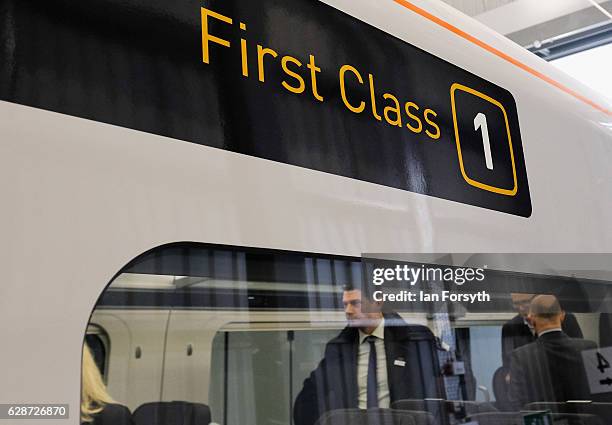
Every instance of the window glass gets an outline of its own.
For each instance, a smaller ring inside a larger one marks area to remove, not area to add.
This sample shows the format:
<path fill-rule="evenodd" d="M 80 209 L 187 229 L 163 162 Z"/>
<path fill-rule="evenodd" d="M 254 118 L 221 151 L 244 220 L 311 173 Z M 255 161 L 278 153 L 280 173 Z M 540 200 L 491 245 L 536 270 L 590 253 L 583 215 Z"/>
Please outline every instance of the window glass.
<path fill-rule="evenodd" d="M 103 378 L 105 378 L 106 374 L 107 349 L 103 340 L 103 336 L 98 333 L 86 334 L 85 341 L 90 349 L 93 356 L 94 361 Z"/>
<path fill-rule="evenodd" d="M 487 288 L 492 300 L 487 303 L 449 302 L 443 303 L 411 302 L 393 309 L 367 310 L 374 303 L 359 291 L 365 269 L 358 258 L 246 248 L 193 244 L 171 244 L 146 253 L 127 266 L 100 296 L 90 324 L 104 329 L 112 349 L 104 354 L 107 391 L 115 404 L 128 407 L 135 424 L 175 424 L 179 417 L 197 417 L 199 422 L 232 425 L 282 424 L 311 425 L 362 423 L 389 419 L 435 425 L 513 423 L 522 424 L 527 414 L 550 418 L 555 423 L 586 424 L 612 423 L 612 389 L 605 386 L 609 376 L 612 388 L 612 295 L 604 273 L 600 279 L 577 278 L 567 273 L 541 273 L 490 269 Z M 93 334 L 86 337 L 94 355 L 105 347 Z M 469 293 L 469 285 L 454 288 L 457 293 Z"/>
<path fill-rule="evenodd" d="M 469 326 L 470 358 L 474 380 L 481 386 L 492 389 L 492 378 L 495 372 L 499 367 L 499 360 L 501 357 L 501 334 L 502 326 Z M 476 391 L 475 401 L 495 401 L 495 395 L 490 389 L 487 393 L 484 389 L 480 391 Z"/>

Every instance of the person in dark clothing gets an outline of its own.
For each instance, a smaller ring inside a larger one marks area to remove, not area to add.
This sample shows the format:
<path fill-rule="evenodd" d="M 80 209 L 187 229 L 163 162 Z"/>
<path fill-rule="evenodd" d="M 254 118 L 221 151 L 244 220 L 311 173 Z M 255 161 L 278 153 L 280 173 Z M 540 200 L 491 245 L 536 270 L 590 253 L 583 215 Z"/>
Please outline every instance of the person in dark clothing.
<path fill-rule="evenodd" d="M 533 326 L 538 337 L 536 341 L 520 347 L 513 352 L 510 364 L 510 398 L 514 409 L 521 409 L 526 403 L 537 402 L 565 402 L 569 400 L 589 400 L 591 396 L 585 371 L 581 351 L 597 348 L 594 342 L 582 339 L 570 338 L 562 329 L 562 324 L 565 314 L 561 308 L 556 297 L 552 295 L 538 295 L 531 301 L 528 319 Z"/>
<path fill-rule="evenodd" d="M 92 416 L 92 421 L 83 424 L 96 425 L 133 425 L 132 417 L 131 413 L 127 407 L 119 404 L 105 404 L 102 410 Z"/>
<path fill-rule="evenodd" d="M 527 317 L 529 310 L 529 305 L 536 294 L 526 294 L 512 293 L 511 295 L 514 308 L 518 311 L 517 315 L 502 326 L 502 360 L 503 366 L 509 370 L 511 356 L 513 351 L 518 348 L 535 341 L 536 337 L 535 332 L 528 322 Z M 584 338 L 581 329 L 574 315 L 570 313 L 566 313 L 562 325 L 562 329 L 565 334 L 572 338 Z"/>
<path fill-rule="evenodd" d="M 433 348 L 434 336 L 426 326 L 408 325 L 396 313 L 382 314 L 382 303 L 369 300 L 358 289 L 346 288 L 343 294 L 343 302 L 348 325 L 341 333 L 327 344 L 323 360 L 304 382 L 303 387 L 294 404 L 294 420 L 296 425 L 313 425 L 322 414 L 331 410 L 353 408 L 387 408 L 395 401 L 403 399 L 434 398 L 442 396 L 440 371 L 435 351 L 431 351 L 432 355 L 427 357 L 419 341 Z"/>

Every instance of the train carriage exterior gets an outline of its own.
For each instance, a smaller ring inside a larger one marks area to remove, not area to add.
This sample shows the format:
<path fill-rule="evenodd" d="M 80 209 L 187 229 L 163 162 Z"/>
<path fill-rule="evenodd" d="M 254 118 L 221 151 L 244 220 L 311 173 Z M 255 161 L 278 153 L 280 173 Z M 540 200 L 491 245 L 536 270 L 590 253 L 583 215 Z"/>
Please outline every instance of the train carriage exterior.
<path fill-rule="evenodd" d="M 603 99 L 523 49 L 437 1 L 293 0 L 169 2 L 97 0 L 85 3 L 0 0 L 0 173 L 2 256 L 0 390 L 0 403 L 68 404 L 70 417 L 49 421 L 76 425 L 79 421 L 83 336 L 94 349 L 111 396 L 134 411 L 147 402 L 178 401 L 206 404 L 215 423 L 291 424 L 294 400 L 306 376 L 320 359 L 326 343 L 345 325 L 340 298 L 342 285 L 357 279 L 362 253 L 609 253 L 612 249 L 612 167 L 612 107 Z M 405 320 L 431 328 L 445 351 L 472 348 L 468 383 L 445 378 L 445 392 L 466 401 L 494 402 L 491 374 L 501 361 L 498 350 L 500 326 L 514 316 L 508 294 L 548 288 L 539 277 L 556 276 L 558 295 L 573 312 L 585 336 L 605 347 L 609 330 L 609 277 L 604 259 L 601 274 L 555 272 L 537 263 L 499 268 L 530 278 L 495 292 L 493 304 L 437 320 L 422 306 L 401 313 Z M 41 419 L 19 418 L 24 425 Z"/>

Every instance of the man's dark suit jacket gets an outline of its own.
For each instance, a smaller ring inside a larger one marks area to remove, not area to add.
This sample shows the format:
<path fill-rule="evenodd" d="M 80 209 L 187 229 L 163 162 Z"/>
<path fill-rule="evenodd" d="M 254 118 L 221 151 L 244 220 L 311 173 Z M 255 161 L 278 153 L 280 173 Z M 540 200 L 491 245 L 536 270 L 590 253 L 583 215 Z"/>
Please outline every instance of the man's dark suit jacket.
<path fill-rule="evenodd" d="M 596 344 L 589 340 L 569 338 L 564 332 L 557 331 L 542 335 L 534 342 L 519 348 L 513 352 L 511 362 L 510 398 L 514 409 L 519 409 L 528 403 L 540 401 L 547 402 L 565 402 L 569 400 L 590 400 L 591 396 L 581 353 L 582 351 L 597 348 Z"/>
<path fill-rule="evenodd" d="M 525 324 L 523 319 L 519 314 L 502 326 L 502 358 L 504 367 L 509 368 L 511 356 L 513 351 L 518 348 L 535 341 L 535 337 L 531 332 L 530 328 Z M 579 325 L 574 315 L 568 312 L 562 325 L 563 330 L 570 338 L 584 338 Z"/>
<path fill-rule="evenodd" d="M 427 327 L 418 325 L 408 325 L 396 314 L 385 315 L 384 343 L 387 363 L 388 381 L 391 403 L 398 400 L 413 398 L 443 398 L 440 372 L 433 335 Z M 303 388 L 297 397 L 294 406 L 294 419 L 296 425 L 313 425 L 322 414 L 330 410 L 352 408 L 358 408 L 357 360 L 359 341 L 359 333 L 357 328 L 346 327 L 339 335 L 327 344 L 324 357 L 317 367 L 304 382 Z"/>

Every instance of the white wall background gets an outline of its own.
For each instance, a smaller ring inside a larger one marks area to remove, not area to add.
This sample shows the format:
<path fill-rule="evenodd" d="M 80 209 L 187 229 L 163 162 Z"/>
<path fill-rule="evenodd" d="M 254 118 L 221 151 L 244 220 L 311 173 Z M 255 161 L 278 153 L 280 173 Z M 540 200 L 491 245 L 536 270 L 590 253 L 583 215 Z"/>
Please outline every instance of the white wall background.
<path fill-rule="evenodd" d="M 612 43 L 552 61 L 551 63 L 558 68 L 607 97 L 612 105 Z"/>

